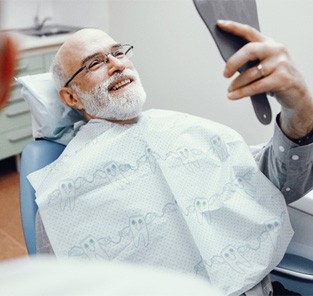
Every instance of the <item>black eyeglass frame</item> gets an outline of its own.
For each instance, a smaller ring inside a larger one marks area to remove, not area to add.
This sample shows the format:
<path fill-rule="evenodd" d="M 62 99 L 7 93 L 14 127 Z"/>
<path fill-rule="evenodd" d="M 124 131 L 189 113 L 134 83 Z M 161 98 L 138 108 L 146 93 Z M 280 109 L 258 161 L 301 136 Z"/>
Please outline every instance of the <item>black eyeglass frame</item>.
<path fill-rule="evenodd" d="M 71 77 L 64 85 L 64 87 L 67 87 L 77 75 L 85 69 L 87 69 L 87 66 L 85 65 L 83 66 L 76 71 Z M 126 44 L 122 44 L 121 47 L 128 46 L 130 47 L 124 52 L 125 56 L 127 56 L 127 53 L 134 48 L 132 45 Z M 108 56 L 111 55 L 114 57 L 117 57 L 112 54 L 115 52 L 110 52 L 106 54 L 105 55 L 106 59 L 105 61 L 106 65 L 108 61 Z"/>

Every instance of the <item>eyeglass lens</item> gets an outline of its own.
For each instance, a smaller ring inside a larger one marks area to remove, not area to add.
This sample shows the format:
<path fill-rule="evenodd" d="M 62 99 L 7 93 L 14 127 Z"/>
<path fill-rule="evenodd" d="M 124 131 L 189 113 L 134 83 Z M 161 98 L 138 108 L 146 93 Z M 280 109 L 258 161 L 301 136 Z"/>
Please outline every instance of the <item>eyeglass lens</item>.
<path fill-rule="evenodd" d="M 127 56 L 128 58 L 132 56 L 132 49 L 133 47 L 129 45 L 121 45 L 113 51 L 108 53 L 104 55 L 95 56 L 95 57 L 87 62 L 85 66 L 86 66 L 87 71 L 92 71 L 97 69 L 104 64 L 106 64 L 108 61 L 108 56 L 110 55 L 114 57 L 114 58 L 121 59 L 125 58 Z"/>

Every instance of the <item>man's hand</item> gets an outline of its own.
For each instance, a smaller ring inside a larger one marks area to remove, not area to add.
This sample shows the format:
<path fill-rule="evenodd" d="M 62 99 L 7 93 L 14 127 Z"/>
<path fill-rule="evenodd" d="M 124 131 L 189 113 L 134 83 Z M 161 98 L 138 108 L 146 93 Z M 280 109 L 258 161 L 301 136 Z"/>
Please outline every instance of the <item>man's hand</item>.
<path fill-rule="evenodd" d="M 239 36 L 246 40 L 248 43 L 235 53 L 227 62 L 225 67 L 224 76 L 230 78 L 236 73 L 238 69 L 249 61 L 259 60 L 261 66 L 250 68 L 238 76 L 232 81 L 228 90 L 228 98 L 234 100 L 264 92 L 269 92 L 274 94 L 281 107 L 280 125 L 284 133 L 289 137 L 295 139 L 303 137 L 313 129 L 313 100 L 305 82 L 303 77 L 295 67 L 289 56 L 288 51 L 285 46 L 262 34 L 252 27 L 231 21 L 217 21 L 219 28 L 225 31 Z"/>

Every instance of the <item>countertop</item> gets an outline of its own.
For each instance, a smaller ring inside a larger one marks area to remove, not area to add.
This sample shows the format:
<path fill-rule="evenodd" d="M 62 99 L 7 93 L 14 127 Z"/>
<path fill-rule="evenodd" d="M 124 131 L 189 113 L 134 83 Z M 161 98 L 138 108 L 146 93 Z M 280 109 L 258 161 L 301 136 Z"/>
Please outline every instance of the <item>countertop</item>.
<path fill-rule="evenodd" d="M 11 31 L 1 31 L 12 36 L 17 42 L 19 51 L 22 53 L 32 52 L 35 50 L 39 49 L 41 50 L 45 48 L 52 48 L 58 46 L 59 46 L 73 33 L 62 34 L 50 36 L 45 36 L 39 37 L 35 36 L 31 36 L 19 33 L 19 32 L 13 30 Z"/>

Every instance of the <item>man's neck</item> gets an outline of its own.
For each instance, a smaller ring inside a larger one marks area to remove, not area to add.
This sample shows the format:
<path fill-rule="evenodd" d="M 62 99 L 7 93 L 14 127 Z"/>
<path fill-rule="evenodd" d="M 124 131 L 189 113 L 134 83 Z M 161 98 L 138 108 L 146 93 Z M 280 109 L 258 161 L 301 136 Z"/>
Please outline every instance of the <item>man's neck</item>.
<path fill-rule="evenodd" d="M 136 117 L 131 119 L 124 120 L 108 119 L 103 119 L 105 120 L 113 123 L 120 124 L 133 124 L 138 122 L 139 116 Z M 82 110 L 81 111 L 87 120 L 88 121 L 92 119 L 102 119 L 104 118 L 100 118 L 92 116 Z"/>
<path fill-rule="evenodd" d="M 125 120 L 118 120 L 108 119 L 106 120 L 113 123 L 122 124 L 132 124 L 137 123 L 138 119 L 138 117 L 134 117 L 136 118 Z"/>

